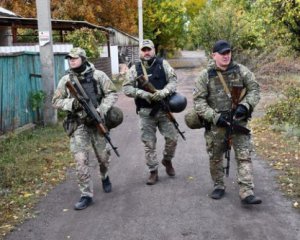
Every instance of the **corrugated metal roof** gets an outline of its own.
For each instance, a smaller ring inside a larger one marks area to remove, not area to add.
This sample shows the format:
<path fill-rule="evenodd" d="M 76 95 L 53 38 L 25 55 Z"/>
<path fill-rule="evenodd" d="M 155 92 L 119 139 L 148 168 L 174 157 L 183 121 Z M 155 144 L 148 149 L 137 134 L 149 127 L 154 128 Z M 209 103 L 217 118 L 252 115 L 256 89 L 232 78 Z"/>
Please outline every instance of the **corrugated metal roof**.
<path fill-rule="evenodd" d="M 0 7 L 0 16 L 5 16 L 18 17 L 18 15 L 4 8 Z"/>
<path fill-rule="evenodd" d="M 61 20 L 51 19 L 52 27 L 53 29 L 58 30 L 72 30 L 83 27 L 91 28 L 110 33 L 112 31 L 102 26 L 98 26 L 85 21 L 64 20 Z M 1 17 L 0 15 L 0 26 L 10 26 L 14 25 L 14 27 L 32 28 L 37 29 L 38 25 L 37 24 L 37 19 L 35 18 L 29 18 L 9 17 Z"/>

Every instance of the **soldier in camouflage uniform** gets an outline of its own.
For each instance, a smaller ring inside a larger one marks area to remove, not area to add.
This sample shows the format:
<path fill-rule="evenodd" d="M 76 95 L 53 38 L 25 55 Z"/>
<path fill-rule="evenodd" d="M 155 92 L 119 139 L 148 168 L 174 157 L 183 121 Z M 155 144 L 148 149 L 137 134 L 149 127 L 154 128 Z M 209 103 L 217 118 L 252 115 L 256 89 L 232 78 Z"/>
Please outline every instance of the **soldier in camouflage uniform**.
<path fill-rule="evenodd" d="M 171 123 L 166 114 L 162 109 L 156 109 L 157 103 L 176 91 L 177 77 L 173 69 L 166 60 L 156 57 L 154 45 L 151 40 L 144 40 L 142 44 L 140 54 L 141 62 L 138 62 L 130 68 L 126 75 L 126 78 L 123 84 L 123 90 L 126 96 L 135 98 L 137 112 L 140 118 L 141 141 L 143 141 L 146 161 L 150 174 L 147 184 L 152 185 L 156 183 L 158 179 L 158 167 L 159 163 L 157 159 L 156 146 L 157 139 L 156 136 L 156 132 L 157 128 L 164 137 L 165 141 L 162 163 L 166 169 L 166 173 L 170 176 L 175 176 L 175 171 L 171 161 L 174 156 L 177 144 L 177 132 L 173 124 Z M 148 78 L 150 83 L 158 90 L 153 94 L 146 91 L 138 82 L 136 77 L 143 75 Z"/>
<path fill-rule="evenodd" d="M 92 101 L 98 113 L 103 117 L 116 102 L 118 98 L 115 86 L 105 73 L 95 68 L 92 63 L 88 62 L 85 51 L 80 48 L 73 48 L 67 56 L 70 68 L 68 74 L 62 77 L 59 82 L 53 97 L 52 102 L 54 107 L 68 112 L 68 117 L 67 126 L 70 138 L 70 148 L 75 160 L 78 183 L 81 193 L 80 201 L 75 204 L 74 209 L 79 210 L 86 208 L 92 203 L 93 191 L 93 185 L 89 165 L 90 158 L 89 153 L 91 146 L 94 151 L 100 167 L 100 173 L 102 180 L 102 184 L 104 192 L 110 192 L 112 188 L 108 173 L 108 169 L 110 158 L 110 152 L 106 147 L 106 142 L 103 136 L 99 135 L 94 124 L 89 122 L 86 114 L 77 99 L 74 98 L 66 87 L 66 82 L 71 80 L 70 76 L 78 79 L 86 93 Z"/>
<path fill-rule="evenodd" d="M 210 163 L 210 173 L 214 184 L 214 188 L 211 197 L 214 199 L 221 199 L 225 193 L 223 158 L 225 147 L 224 137 L 228 123 L 228 114 L 231 110 L 232 104 L 231 98 L 227 93 L 218 75 L 217 71 L 222 74 L 224 80 L 230 91 L 233 86 L 242 86 L 246 91 L 245 95 L 238 105 L 232 117 L 237 120 L 239 125 L 246 126 L 248 120 L 254 108 L 260 100 L 260 92 L 258 83 L 256 82 L 254 74 L 244 66 L 231 60 L 231 47 L 229 43 L 223 40 L 219 40 L 215 44 L 213 48 L 212 58 L 207 69 L 203 70 L 200 74 L 199 78 L 195 81 L 195 88 L 193 93 L 194 107 L 197 113 L 206 120 L 209 124 L 206 128 L 205 133 L 206 145 Z M 250 135 L 234 132 L 232 135 L 232 145 L 234 150 L 237 163 L 237 180 L 240 188 L 239 193 L 242 202 L 248 204 L 259 204 L 263 201 L 255 196 L 253 190 L 254 186 L 253 182 L 252 163 L 250 154 L 252 149 Z"/>

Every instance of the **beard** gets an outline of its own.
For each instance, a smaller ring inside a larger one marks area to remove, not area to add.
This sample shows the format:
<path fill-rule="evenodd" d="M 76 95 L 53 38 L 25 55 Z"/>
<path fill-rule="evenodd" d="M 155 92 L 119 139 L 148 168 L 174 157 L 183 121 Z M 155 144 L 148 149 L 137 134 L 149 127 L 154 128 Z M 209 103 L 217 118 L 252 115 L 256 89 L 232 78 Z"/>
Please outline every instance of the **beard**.
<path fill-rule="evenodd" d="M 153 64 L 156 58 L 157 57 L 153 56 L 149 58 L 148 59 L 147 61 L 144 57 L 142 60 L 142 61 L 144 65 L 144 66 L 149 67 Z"/>

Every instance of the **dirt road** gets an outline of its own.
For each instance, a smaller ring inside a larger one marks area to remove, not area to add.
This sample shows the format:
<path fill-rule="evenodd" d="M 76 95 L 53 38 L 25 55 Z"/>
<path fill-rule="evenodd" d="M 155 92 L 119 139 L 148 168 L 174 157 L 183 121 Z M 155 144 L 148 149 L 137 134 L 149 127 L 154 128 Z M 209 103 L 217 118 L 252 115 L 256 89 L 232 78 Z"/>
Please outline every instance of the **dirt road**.
<path fill-rule="evenodd" d="M 206 239 L 255 240 L 265 239 L 270 240 L 295 240 L 300 239 L 300 214 L 291 208 L 291 203 L 282 196 L 274 179 L 275 172 L 268 167 L 262 159 L 254 155 L 253 159 L 255 180 L 256 187 L 254 192 L 263 199 L 263 204 L 256 206 L 245 206 L 240 203 L 235 176 L 235 164 L 232 160 L 229 178 L 226 179 L 227 192 L 223 200 L 215 201 L 208 196 L 212 189 L 212 184 L 208 170 L 208 157 L 205 151 L 205 144 L 202 130 L 191 130 L 186 127 L 183 120 L 184 112 L 175 115 L 183 131 L 185 129 L 186 141 L 179 139 L 178 147 L 174 163 L 177 175 L 174 179 L 167 176 L 161 165 L 159 171 L 159 182 L 152 187 L 145 184 L 148 174 L 145 165 L 143 149 L 139 137 L 138 120 L 132 99 L 120 94 L 118 105 L 124 110 L 125 116 L 124 123 L 112 132 L 112 142 L 119 147 L 120 158 L 112 155 L 110 174 L 113 186 L 113 192 L 106 194 L 102 192 L 96 165 L 94 162 L 93 178 L 95 185 L 95 203 L 84 211 L 73 211 L 73 204 L 80 198 L 74 171 L 70 170 L 67 181 L 50 192 L 48 196 L 41 200 L 36 209 L 36 217 L 26 222 L 5 238 L 7 240 L 61 240 L 65 239 L 78 240 L 198 240 Z M 187 96 L 190 108 L 193 83 L 199 69 L 178 69 L 179 91 Z M 161 157 L 163 141 L 159 137 L 158 144 L 158 152 Z"/>

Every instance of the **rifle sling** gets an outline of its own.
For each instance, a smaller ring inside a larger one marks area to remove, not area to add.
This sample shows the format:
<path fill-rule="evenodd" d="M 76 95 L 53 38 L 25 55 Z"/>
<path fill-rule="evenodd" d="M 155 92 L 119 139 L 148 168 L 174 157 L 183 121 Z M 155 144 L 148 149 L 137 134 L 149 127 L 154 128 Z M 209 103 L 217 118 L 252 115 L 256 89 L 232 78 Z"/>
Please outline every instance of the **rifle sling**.
<path fill-rule="evenodd" d="M 220 71 L 216 71 L 221 82 L 223 86 L 226 93 L 231 100 L 231 94 L 227 85 L 223 77 L 223 76 Z M 239 97 L 239 101 L 241 101 L 244 97 L 246 94 L 246 90 L 247 89 L 243 88 L 241 93 Z"/>
<path fill-rule="evenodd" d="M 149 81 L 148 75 L 145 67 L 141 61 L 141 66 L 143 73 L 144 76 L 147 82 Z"/>
<path fill-rule="evenodd" d="M 231 94 L 227 85 L 225 81 L 221 72 L 220 71 L 216 71 L 219 78 L 228 97 L 231 99 L 231 97 L 232 99 Z"/>

